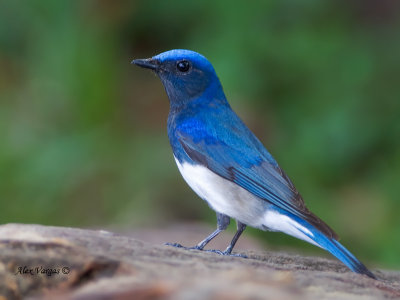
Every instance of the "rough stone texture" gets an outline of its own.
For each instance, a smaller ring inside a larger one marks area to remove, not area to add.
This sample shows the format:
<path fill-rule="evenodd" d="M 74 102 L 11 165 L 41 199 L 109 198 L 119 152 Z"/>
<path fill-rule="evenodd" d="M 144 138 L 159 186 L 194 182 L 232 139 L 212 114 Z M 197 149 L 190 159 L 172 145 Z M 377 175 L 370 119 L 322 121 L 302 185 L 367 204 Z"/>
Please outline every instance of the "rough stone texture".
<path fill-rule="evenodd" d="M 245 252 L 249 259 L 221 256 L 213 253 L 178 249 L 172 247 L 152 244 L 110 232 L 35 225 L 8 224 L 0 227 L 0 299 L 19 299 L 23 298 L 42 299 L 203 299 L 371 299 L 400 299 L 400 272 L 373 270 L 378 277 L 378 281 L 350 272 L 338 261 L 311 257 L 305 257 L 269 252 Z M 25 272 L 32 268 L 32 274 L 20 274 Z M 60 272 L 54 275 L 49 271 Z"/>

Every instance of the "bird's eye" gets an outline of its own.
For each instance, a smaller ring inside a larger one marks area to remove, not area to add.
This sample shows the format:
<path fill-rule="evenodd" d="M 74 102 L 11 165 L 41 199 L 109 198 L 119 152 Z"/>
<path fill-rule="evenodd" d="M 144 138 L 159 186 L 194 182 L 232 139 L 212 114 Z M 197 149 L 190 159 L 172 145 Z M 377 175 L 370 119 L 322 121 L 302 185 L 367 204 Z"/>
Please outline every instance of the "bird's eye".
<path fill-rule="evenodd" d="M 182 60 L 178 62 L 177 63 L 177 69 L 181 72 L 186 72 L 188 71 L 190 67 L 190 63 L 186 60 Z"/>

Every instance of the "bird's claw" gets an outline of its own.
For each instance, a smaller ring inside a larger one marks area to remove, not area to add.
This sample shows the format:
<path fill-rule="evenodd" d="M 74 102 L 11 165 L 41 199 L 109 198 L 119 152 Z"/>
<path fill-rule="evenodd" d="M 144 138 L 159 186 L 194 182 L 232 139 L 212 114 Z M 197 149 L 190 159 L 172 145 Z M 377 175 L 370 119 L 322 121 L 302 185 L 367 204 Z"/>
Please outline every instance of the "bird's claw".
<path fill-rule="evenodd" d="M 247 256 L 243 254 L 239 254 L 238 252 L 238 254 L 225 251 L 216 250 L 212 249 L 213 250 L 205 250 L 203 251 L 215 253 L 221 255 L 226 256 L 239 257 L 244 258 L 248 258 Z"/>
<path fill-rule="evenodd" d="M 178 248 L 184 248 L 184 246 L 182 246 L 182 245 L 178 243 L 173 243 L 167 242 L 163 244 L 169 246 L 170 246 Z"/>
<path fill-rule="evenodd" d="M 236 254 L 235 254 L 229 253 L 231 254 L 227 254 L 234 257 L 237 257 L 246 258 L 247 260 L 248 256 L 247 255 L 238 253 Z"/>
<path fill-rule="evenodd" d="M 248 258 L 246 255 L 242 254 L 234 254 L 230 252 L 213 249 L 209 249 L 205 250 L 199 247 L 200 246 L 186 247 L 178 243 L 172 243 L 166 242 L 168 243 L 164 243 L 164 245 L 180 248 L 187 250 L 195 250 L 209 252 L 214 253 L 225 256 L 231 256 L 235 257 Z"/>
<path fill-rule="evenodd" d="M 204 250 L 199 247 L 197 246 L 190 247 L 186 247 L 178 243 L 172 243 L 166 242 L 168 243 L 164 243 L 164 245 L 170 246 L 178 248 L 181 248 L 187 250 L 197 250 L 201 251 Z"/>

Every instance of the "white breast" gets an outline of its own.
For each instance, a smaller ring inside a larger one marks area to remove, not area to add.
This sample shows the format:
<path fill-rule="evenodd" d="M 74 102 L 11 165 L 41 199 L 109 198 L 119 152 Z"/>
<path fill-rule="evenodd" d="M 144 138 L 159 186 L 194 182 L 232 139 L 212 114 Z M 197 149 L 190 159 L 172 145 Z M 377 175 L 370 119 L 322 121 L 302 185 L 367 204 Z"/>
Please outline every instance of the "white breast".
<path fill-rule="evenodd" d="M 192 165 L 188 163 L 181 164 L 175 157 L 178 168 L 186 182 L 196 193 L 199 197 L 206 201 L 215 211 L 229 216 L 245 224 L 258 228 L 262 228 L 263 218 L 266 208 L 266 202 L 253 195 L 233 182 L 231 182 L 214 173 L 207 168 L 200 165 Z"/>
<path fill-rule="evenodd" d="M 250 226 L 264 230 L 281 231 L 311 243 L 317 244 L 306 235 L 314 235 L 306 228 L 288 217 L 270 209 L 269 203 L 257 197 L 233 182 L 227 180 L 211 171 L 206 167 L 199 165 L 194 165 L 187 163 L 182 164 L 175 158 L 179 170 L 187 184 L 194 190 L 199 197 L 206 201 L 216 211 Z"/>

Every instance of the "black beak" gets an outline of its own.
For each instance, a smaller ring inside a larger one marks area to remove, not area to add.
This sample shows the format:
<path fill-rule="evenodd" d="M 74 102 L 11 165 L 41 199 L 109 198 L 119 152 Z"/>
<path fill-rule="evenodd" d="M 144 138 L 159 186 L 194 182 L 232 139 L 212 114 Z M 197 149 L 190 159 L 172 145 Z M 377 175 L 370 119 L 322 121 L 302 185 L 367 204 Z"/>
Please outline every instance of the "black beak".
<path fill-rule="evenodd" d="M 149 59 L 138 59 L 132 60 L 131 64 L 134 64 L 143 68 L 147 68 L 156 71 L 158 70 L 160 66 L 160 62 L 158 60 L 151 58 L 147 58 Z"/>

